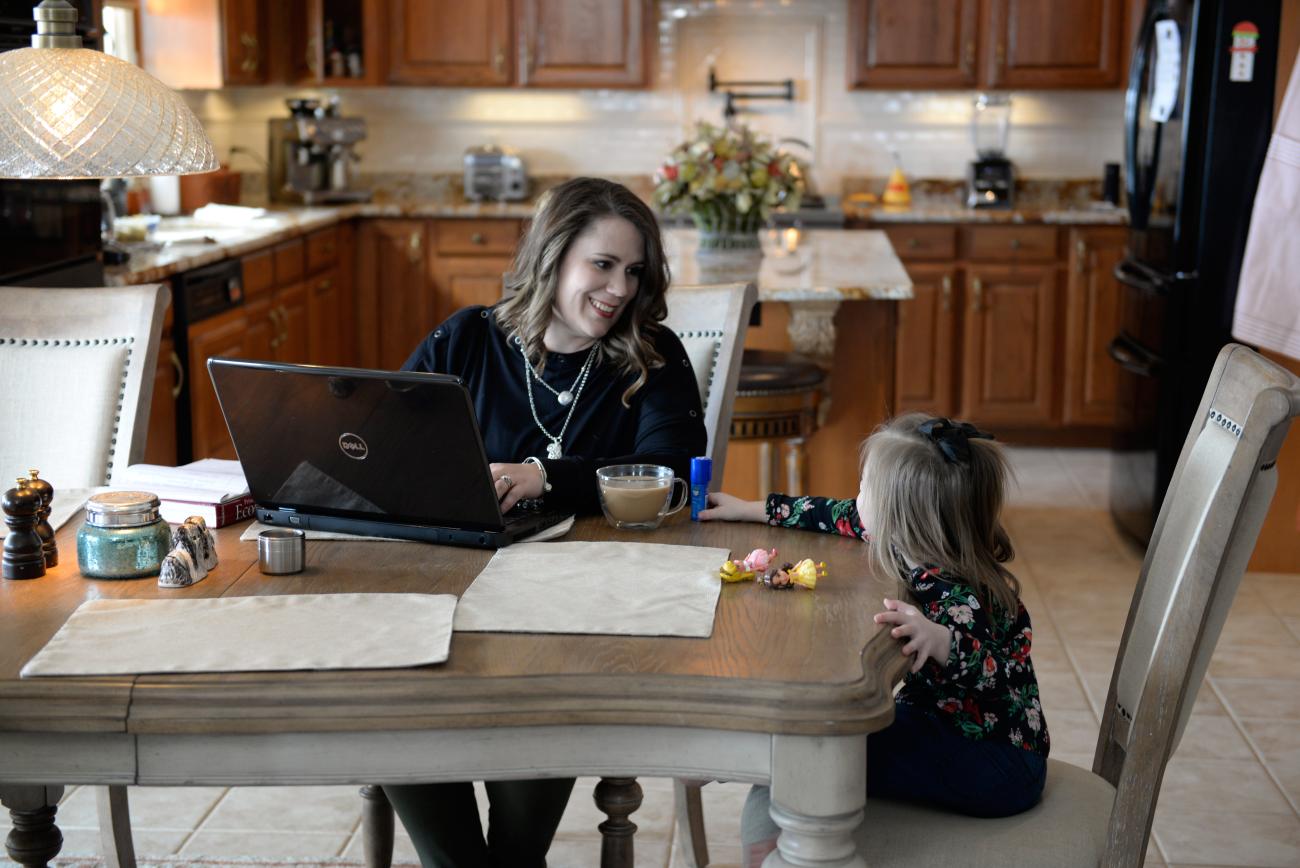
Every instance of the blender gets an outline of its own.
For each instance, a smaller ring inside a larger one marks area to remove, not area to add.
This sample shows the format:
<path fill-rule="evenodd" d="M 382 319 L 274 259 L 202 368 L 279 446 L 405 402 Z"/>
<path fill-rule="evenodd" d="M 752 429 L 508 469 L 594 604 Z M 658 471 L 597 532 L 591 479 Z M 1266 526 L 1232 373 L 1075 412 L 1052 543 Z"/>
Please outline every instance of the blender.
<path fill-rule="evenodd" d="M 971 123 L 971 135 L 978 158 L 970 164 L 967 206 L 974 208 L 1011 208 L 1014 189 L 1014 167 L 1005 154 L 1010 127 L 1011 111 L 1011 99 L 1009 95 L 980 93 L 974 102 Z"/>

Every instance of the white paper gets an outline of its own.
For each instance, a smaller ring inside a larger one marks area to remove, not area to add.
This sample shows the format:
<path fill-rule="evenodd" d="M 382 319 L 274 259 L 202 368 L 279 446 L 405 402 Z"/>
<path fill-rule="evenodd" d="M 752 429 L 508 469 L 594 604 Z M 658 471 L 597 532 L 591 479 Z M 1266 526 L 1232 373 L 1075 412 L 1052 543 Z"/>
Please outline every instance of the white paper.
<path fill-rule="evenodd" d="M 1176 107 L 1181 79 L 1181 37 L 1176 20 L 1165 19 L 1155 22 L 1155 53 L 1153 86 L 1149 113 L 1152 120 L 1158 123 L 1165 123 L 1171 118 Z"/>

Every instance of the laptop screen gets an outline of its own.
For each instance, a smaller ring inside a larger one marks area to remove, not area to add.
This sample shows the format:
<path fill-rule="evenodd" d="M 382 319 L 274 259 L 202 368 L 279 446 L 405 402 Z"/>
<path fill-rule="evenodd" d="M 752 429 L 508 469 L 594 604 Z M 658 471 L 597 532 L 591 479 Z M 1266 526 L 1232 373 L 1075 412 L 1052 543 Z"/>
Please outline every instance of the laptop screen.
<path fill-rule="evenodd" d="M 503 524 L 470 397 L 458 379 L 444 375 L 321 367 L 211 358 L 208 365 L 216 393 L 254 500 L 261 506 L 324 515 L 422 525 L 498 530 Z"/>

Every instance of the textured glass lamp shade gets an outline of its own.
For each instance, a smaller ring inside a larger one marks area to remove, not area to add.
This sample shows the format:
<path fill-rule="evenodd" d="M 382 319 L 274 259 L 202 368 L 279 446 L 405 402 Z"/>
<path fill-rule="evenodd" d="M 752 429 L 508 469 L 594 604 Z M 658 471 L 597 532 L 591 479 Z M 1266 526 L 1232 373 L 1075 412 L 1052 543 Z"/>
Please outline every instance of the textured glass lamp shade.
<path fill-rule="evenodd" d="M 81 48 L 32 48 L 0 52 L 0 177 L 62 179 L 188 174 L 212 171 L 218 168 L 213 145 L 195 115 L 177 94 L 139 68 L 98 51 Z"/>

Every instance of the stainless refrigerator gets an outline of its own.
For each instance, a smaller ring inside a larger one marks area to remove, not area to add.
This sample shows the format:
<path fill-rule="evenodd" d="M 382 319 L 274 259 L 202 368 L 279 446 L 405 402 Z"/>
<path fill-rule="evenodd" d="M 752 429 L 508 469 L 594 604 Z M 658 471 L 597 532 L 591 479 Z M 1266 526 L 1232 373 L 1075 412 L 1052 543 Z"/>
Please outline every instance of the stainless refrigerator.
<path fill-rule="evenodd" d="M 1145 545 L 1218 352 L 1229 341 L 1237 282 L 1256 187 L 1271 134 L 1281 0 L 1150 0 L 1132 57 L 1126 103 L 1125 181 L 1130 230 L 1127 256 L 1115 269 L 1122 288 L 1121 330 L 1110 344 L 1110 356 L 1121 368 L 1120 406 L 1111 487 L 1111 512 L 1120 527 Z"/>

